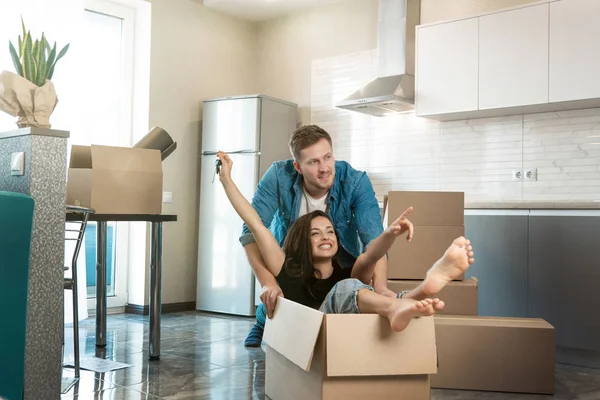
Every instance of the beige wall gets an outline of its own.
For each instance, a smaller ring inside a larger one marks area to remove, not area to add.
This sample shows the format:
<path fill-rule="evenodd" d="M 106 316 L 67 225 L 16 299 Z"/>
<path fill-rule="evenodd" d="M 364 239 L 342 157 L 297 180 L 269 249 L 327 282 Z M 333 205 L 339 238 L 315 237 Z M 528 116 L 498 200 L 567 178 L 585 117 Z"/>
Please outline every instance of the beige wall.
<path fill-rule="evenodd" d="M 201 124 L 202 100 L 214 97 L 256 92 L 256 25 L 224 15 L 206 8 L 197 0 L 152 0 L 152 20 L 149 124 L 165 128 L 178 143 L 177 151 L 164 161 L 164 191 L 173 192 L 173 204 L 163 204 L 163 213 L 178 214 L 179 222 L 165 224 L 163 237 L 162 303 L 190 302 L 195 300 L 196 283 L 200 130 Z"/>
<path fill-rule="evenodd" d="M 316 59 L 371 49 L 377 47 L 377 0 L 346 0 L 341 2 L 316 8 L 268 21 L 258 24 L 258 89 L 263 93 L 295 102 L 299 105 L 301 123 L 308 123 L 310 117 L 311 61 Z"/>

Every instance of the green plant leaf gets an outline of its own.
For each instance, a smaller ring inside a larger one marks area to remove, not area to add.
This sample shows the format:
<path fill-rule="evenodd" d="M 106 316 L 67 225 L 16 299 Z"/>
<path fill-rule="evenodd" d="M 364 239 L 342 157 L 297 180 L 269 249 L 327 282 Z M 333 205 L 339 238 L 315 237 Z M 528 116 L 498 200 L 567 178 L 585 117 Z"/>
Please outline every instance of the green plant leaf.
<path fill-rule="evenodd" d="M 27 30 L 26 30 L 24 22 L 22 16 L 21 17 L 22 27 L 23 32 L 23 36 L 25 39 L 27 32 Z"/>
<path fill-rule="evenodd" d="M 24 55 L 24 61 L 23 59 L 24 67 L 24 73 L 25 73 L 24 77 L 29 80 L 33 82 L 32 78 L 34 75 L 34 63 L 32 53 L 32 48 L 33 46 L 31 38 L 28 33 L 27 39 L 25 44 Z"/>
<path fill-rule="evenodd" d="M 19 56 L 18 55 L 12 43 L 12 42 L 9 41 L 9 48 L 12 60 L 15 67 L 16 72 L 21 76 L 23 76 L 23 71 Z"/>
<path fill-rule="evenodd" d="M 56 55 L 56 43 L 54 43 L 54 45 L 48 56 L 46 71 L 46 79 L 51 79 L 54 68 L 55 61 Z"/>
<path fill-rule="evenodd" d="M 19 55 L 22 60 L 23 58 L 25 45 L 28 37 L 30 36 L 26 33 L 23 38 L 19 52 Z"/>
<path fill-rule="evenodd" d="M 55 66 L 59 59 L 63 57 L 66 53 L 69 47 L 69 44 L 67 44 L 60 52 L 56 58 L 56 59 L 50 69 L 49 76 L 48 74 L 48 79 L 52 79 L 53 74 L 54 72 Z"/>
<path fill-rule="evenodd" d="M 37 81 L 37 75 L 39 63 L 40 49 L 40 45 L 39 40 L 36 39 L 34 43 L 33 44 L 32 52 L 33 68 L 33 73 L 29 78 L 32 83 L 36 83 Z"/>
<path fill-rule="evenodd" d="M 61 51 L 58 55 L 56 61 L 60 60 L 67 52 L 70 45 L 71 44 L 67 44 Z"/>
<path fill-rule="evenodd" d="M 20 34 L 18 37 L 18 38 L 19 58 L 22 56 L 22 49 L 23 51 L 22 45 L 23 47 L 23 42 Z"/>
<path fill-rule="evenodd" d="M 40 48 L 41 52 L 38 64 L 38 70 L 36 76 L 36 84 L 39 86 L 44 86 L 46 79 L 46 74 L 47 64 L 46 55 L 47 41 L 45 37 L 44 33 L 42 33 L 42 38 L 40 44 Z"/>

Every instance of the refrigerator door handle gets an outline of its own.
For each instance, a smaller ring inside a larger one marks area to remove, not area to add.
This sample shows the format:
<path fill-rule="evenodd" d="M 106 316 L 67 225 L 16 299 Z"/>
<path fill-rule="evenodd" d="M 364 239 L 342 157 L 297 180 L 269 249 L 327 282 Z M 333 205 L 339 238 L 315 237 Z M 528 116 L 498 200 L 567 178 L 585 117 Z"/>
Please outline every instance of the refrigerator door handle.
<path fill-rule="evenodd" d="M 225 152 L 227 154 L 255 154 L 258 156 L 262 155 L 260 151 L 252 150 L 239 150 L 235 151 Z M 209 156 L 218 154 L 218 152 L 216 151 L 205 151 L 201 153 L 204 156 Z"/>

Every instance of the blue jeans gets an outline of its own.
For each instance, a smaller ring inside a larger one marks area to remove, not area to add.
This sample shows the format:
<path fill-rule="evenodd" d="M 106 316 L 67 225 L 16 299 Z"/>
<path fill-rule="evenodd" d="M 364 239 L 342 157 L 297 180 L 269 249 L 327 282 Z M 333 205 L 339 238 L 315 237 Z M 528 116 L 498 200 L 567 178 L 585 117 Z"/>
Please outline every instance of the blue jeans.
<path fill-rule="evenodd" d="M 357 302 L 357 297 L 359 290 L 364 289 L 375 291 L 371 286 L 365 284 L 359 280 L 354 278 L 349 278 L 338 282 L 329 292 L 320 307 L 319 311 L 328 314 L 360 314 Z"/>

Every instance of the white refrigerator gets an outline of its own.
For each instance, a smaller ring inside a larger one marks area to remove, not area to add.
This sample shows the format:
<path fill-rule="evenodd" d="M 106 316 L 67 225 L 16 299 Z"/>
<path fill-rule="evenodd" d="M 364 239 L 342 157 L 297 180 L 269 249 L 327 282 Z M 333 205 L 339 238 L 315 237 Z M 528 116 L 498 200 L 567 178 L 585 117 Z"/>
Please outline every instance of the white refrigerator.
<path fill-rule="evenodd" d="M 198 249 L 196 310 L 246 316 L 255 316 L 255 307 L 259 302 L 258 285 L 239 240 L 243 223 L 229 202 L 215 172 L 216 153 L 220 150 L 227 152 L 233 161 L 232 178 L 246 198 L 251 201 L 259 181 L 272 162 L 290 158 L 288 142 L 292 132 L 297 126 L 297 105 L 289 102 L 262 95 L 250 95 L 204 100 L 202 127 Z"/>

